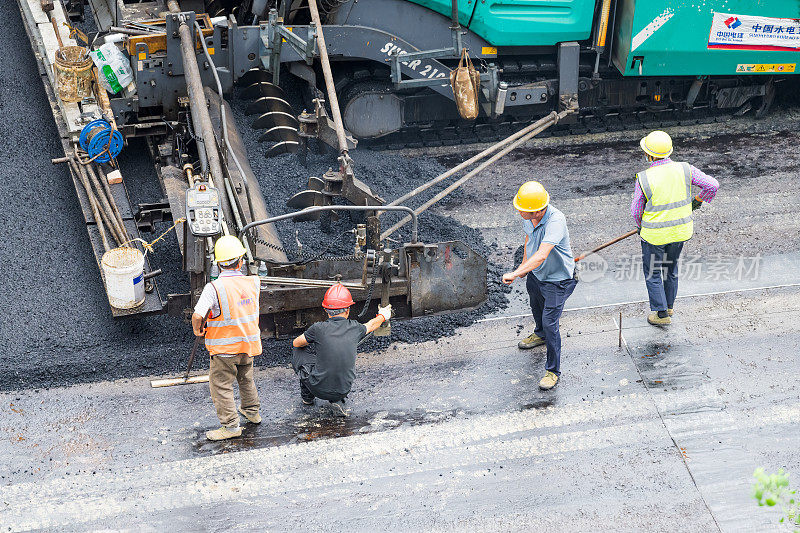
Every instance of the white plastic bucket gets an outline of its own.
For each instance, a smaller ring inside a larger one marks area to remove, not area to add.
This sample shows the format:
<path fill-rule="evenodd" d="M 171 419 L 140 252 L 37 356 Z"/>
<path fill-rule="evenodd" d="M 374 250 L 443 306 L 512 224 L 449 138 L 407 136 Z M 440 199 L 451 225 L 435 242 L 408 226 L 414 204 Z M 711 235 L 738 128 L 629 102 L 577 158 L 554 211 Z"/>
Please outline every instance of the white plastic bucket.
<path fill-rule="evenodd" d="M 120 248 L 111 249 L 103 255 L 101 263 L 105 279 L 107 295 L 110 303 L 113 307 L 121 309 L 130 309 L 142 305 L 145 299 L 144 280 L 144 254 L 136 248 Z"/>

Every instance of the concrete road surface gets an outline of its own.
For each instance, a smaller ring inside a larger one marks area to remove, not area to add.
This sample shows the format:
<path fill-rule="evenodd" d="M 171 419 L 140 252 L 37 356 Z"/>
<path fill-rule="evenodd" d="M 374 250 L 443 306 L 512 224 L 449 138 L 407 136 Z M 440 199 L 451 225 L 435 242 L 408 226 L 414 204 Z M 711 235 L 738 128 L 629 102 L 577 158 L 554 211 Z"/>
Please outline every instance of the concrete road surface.
<path fill-rule="evenodd" d="M 0 395 L 0 485 L 0 522 L 6 530 L 193 530 L 448 531 L 452 530 L 653 531 L 775 531 L 778 515 L 757 505 L 750 497 L 751 474 L 757 466 L 800 472 L 800 387 L 798 383 L 800 292 L 796 287 L 683 299 L 670 329 L 647 326 L 641 304 L 623 306 L 623 347 L 619 349 L 618 307 L 566 312 L 563 321 L 564 346 L 563 381 L 551 392 L 540 392 L 535 385 L 543 372 L 544 348 L 520 352 L 515 344 L 529 329 L 529 319 L 490 320 L 471 327 L 449 339 L 369 354 L 359 358 L 350 419 L 336 419 L 325 405 L 302 407 L 296 382 L 288 368 L 278 367 L 256 373 L 265 416 L 261 426 L 247 425 L 242 439 L 221 443 L 208 443 L 202 433 L 216 423 L 205 385 L 150 389 L 147 378 Z"/>

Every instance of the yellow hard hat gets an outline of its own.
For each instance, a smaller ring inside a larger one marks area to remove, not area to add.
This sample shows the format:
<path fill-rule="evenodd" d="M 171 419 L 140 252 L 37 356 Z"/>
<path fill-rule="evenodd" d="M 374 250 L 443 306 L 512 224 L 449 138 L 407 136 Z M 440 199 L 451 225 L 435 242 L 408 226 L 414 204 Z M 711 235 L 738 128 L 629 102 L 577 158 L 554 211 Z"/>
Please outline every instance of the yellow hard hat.
<path fill-rule="evenodd" d="M 671 137 L 666 132 L 657 130 L 650 133 L 640 141 L 640 145 L 643 151 L 652 156 L 658 158 L 665 158 L 672 154 L 673 150 L 673 146 Z"/>
<path fill-rule="evenodd" d="M 242 243 L 237 237 L 231 235 L 227 235 L 218 239 L 215 244 L 214 250 L 215 258 L 218 263 L 226 264 L 239 259 L 246 253 L 246 250 Z"/>
<path fill-rule="evenodd" d="M 548 206 L 550 198 L 544 187 L 538 181 L 528 181 L 520 187 L 513 201 L 513 205 L 517 210 L 527 212 L 533 212 L 541 210 Z"/>

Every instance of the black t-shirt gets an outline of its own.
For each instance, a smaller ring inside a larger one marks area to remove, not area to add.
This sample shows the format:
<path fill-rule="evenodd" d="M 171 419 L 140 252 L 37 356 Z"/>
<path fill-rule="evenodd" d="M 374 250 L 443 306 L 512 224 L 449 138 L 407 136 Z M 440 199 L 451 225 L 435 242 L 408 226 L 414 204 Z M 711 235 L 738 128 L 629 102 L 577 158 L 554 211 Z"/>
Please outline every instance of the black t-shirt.
<path fill-rule="evenodd" d="M 306 339 L 313 348 L 316 354 L 316 364 L 308 379 L 308 384 L 314 389 L 322 393 L 333 395 L 345 395 L 349 393 L 355 376 L 355 363 L 357 352 L 357 343 L 367 334 L 366 327 L 359 322 L 341 317 L 332 317 L 325 321 L 313 324 L 304 334 Z"/>

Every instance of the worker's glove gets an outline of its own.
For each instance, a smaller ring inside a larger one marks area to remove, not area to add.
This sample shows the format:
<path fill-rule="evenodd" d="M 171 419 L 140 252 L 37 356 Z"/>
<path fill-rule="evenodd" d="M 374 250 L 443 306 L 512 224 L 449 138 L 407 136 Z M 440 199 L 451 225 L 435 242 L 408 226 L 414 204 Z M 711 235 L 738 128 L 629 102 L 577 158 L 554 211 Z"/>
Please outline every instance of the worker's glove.
<path fill-rule="evenodd" d="M 692 211 L 699 209 L 702 206 L 703 202 L 697 198 L 696 198 L 692 200 Z"/>
<path fill-rule="evenodd" d="M 383 317 L 384 321 L 388 321 L 391 317 L 392 312 L 392 308 L 391 304 L 386 305 L 388 306 L 382 307 L 378 306 L 378 315 Z"/>

